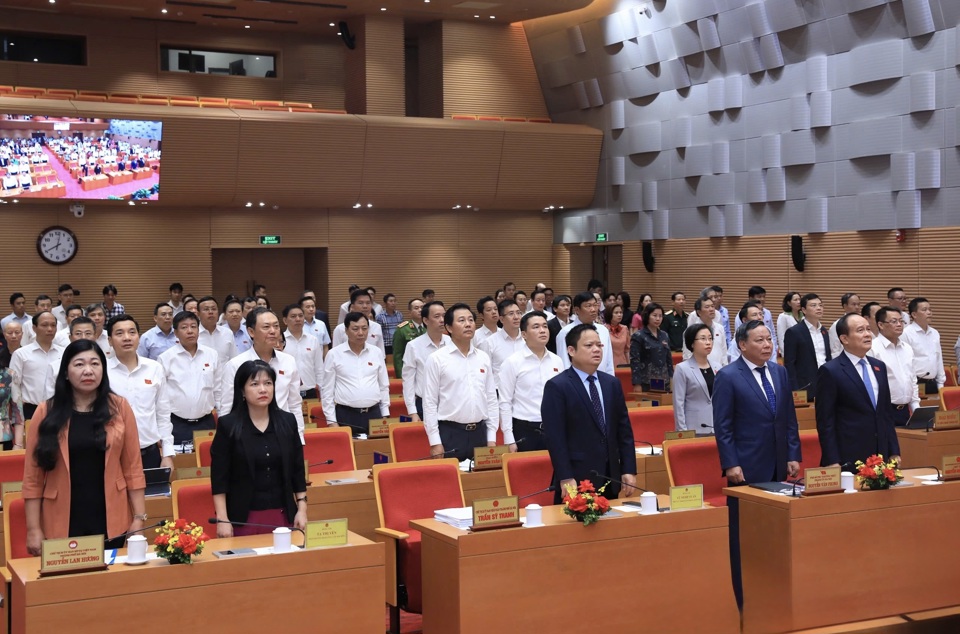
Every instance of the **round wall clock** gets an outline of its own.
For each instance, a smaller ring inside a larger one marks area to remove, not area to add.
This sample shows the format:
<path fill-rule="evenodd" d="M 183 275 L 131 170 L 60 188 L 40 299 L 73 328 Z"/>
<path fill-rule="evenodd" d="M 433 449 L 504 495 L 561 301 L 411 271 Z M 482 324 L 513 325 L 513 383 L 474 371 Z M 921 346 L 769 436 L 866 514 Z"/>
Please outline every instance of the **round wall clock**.
<path fill-rule="evenodd" d="M 52 226 L 42 231 L 39 235 L 37 242 L 37 249 L 40 256 L 44 261 L 54 265 L 62 265 L 73 259 L 77 252 L 78 242 L 74 232 L 62 226 Z"/>

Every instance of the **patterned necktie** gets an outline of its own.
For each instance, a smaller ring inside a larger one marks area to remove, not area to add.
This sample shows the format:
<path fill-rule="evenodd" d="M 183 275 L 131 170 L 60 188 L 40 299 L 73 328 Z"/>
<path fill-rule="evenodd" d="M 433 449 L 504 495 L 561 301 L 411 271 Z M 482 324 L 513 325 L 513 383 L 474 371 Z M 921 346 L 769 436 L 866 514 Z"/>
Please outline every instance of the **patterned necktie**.
<path fill-rule="evenodd" d="M 775 393 L 771 383 L 767 379 L 764 366 L 761 366 L 754 369 L 759 373 L 763 389 L 765 393 L 772 413 L 776 416 L 777 401 Z"/>
<path fill-rule="evenodd" d="M 606 436 L 607 428 L 599 393 L 596 385 L 597 377 L 592 375 L 587 378 L 589 385 L 590 396 L 594 412 L 600 422 L 601 428 Z"/>
<path fill-rule="evenodd" d="M 861 375 L 872 404 L 875 410 L 877 405 L 877 398 L 868 374 L 868 368 L 865 359 L 861 359 L 858 363 L 861 369 Z"/>

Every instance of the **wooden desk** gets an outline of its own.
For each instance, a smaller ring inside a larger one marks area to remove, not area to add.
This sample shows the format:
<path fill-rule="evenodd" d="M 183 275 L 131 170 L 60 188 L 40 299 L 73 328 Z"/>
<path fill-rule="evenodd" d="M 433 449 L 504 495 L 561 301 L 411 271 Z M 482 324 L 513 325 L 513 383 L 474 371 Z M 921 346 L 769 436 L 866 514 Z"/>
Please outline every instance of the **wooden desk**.
<path fill-rule="evenodd" d="M 960 430 L 936 430 L 928 432 L 924 430 L 913 430 L 901 428 L 896 429 L 901 452 L 902 466 L 906 468 L 929 466 L 942 467 L 942 456 L 960 454 Z"/>
<path fill-rule="evenodd" d="M 647 455 L 637 454 L 637 486 L 661 494 L 669 495 L 669 478 L 665 464 L 665 459 L 662 453 L 659 455 L 651 456 Z M 644 446 L 641 448 L 650 449 Z"/>
<path fill-rule="evenodd" d="M 282 623 L 295 627 L 335 622 L 337 632 L 380 634 L 384 631 L 384 547 L 351 533 L 349 547 L 323 549 L 223 560 L 213 557 L 213 550 L 272 545 L 272 535 L 213 540 L 207 544 L 205 552 L 194 564 L 171 566 L 158 559 L 140 567 L 113 565 L 107 571 L 38 578 L 39 558 L 17 559 L 9 565 L 12 576 L 12 631 L 23 633 L 67 632 L 81 634 L 132 629 L 159 609 L 185 616 L 188 631 L 276 632 Z"/>
<path fill-rule="evenodd" d="M 378 452 L 391 456 L 390 444 L 388 438 L 375 438 L 377 439 L 357 440 L 353 441 L 356 464 L 358 469 L 370 469 L 373 465 L 373 453 Z"/>
<path fill-rule="evenodd" d="M 743 634 L 770 634 L 935 609 L 960 604 L 960 550 L 952 547 L 956 536 L 956 520 L 960 515 L 960 482 L 926 487 L 905 473 L 915 485 L 886 491 L 864 491 L 853 494 L 834 494 L 808 498 L 787 498 L 747 487 L 726 488 L 723 492 L 740 499 L 740 536 L 744 602 L 743 613 Z"/>
<path fill-rule="evenodd" d="M 798 422 L 798 428 L 801 430 L 816 429 L 816 421 L 815 406 L 811 404 L 806 406 L 796 407 L 795 409 Z"/>
<path fill-rule="evenodd" d="M 520 632 L 704 632 L 718 634 L 739 632 L 739 617 L 730 582 L 730 573 L 726 508 L 607 519 L 587 527 L 563 515 L 560 505 L 543 508 L 544 527 L 497 530 L 472 534 L 429 519 L 410 522 L 422 532 L 423 634 L 485 634 L 491 631 L 491 614 L 504 617 L 503 631 Z M 608 609 L 625 601 L 632 609 Z M 626 592 L 616 591 L 628 579 Z"/>

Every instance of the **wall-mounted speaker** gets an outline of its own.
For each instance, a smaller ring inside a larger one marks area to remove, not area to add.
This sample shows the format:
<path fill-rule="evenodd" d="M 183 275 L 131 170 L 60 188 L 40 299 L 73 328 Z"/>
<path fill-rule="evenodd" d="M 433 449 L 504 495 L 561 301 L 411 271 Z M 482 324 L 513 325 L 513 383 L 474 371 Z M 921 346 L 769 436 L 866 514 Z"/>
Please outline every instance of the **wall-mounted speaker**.
<path fill-rule="evenodd" d="M 799 235 L 791 235 L 791 257 L 794 268 L 799 272 L 803 272 L 804 270 L 806 255 L 803 251 L 803 238 Z"/>
<path fill-rule="evenodd" d="M 650 241 L 642 241 L 642 256 L 644 267 L 647 272 L 653 273 L 654 271 L 655 260 L 653 252 L 653 243 Z"/>
<path fill-rule="evenodd" d="M 356 48 L 356 36 L 351 34 L 349 30 L 349 27 L 346 21 L 341 21 L 338 23 L 339 33 L 341 38 L 348 49 L 353 50 Z"/>

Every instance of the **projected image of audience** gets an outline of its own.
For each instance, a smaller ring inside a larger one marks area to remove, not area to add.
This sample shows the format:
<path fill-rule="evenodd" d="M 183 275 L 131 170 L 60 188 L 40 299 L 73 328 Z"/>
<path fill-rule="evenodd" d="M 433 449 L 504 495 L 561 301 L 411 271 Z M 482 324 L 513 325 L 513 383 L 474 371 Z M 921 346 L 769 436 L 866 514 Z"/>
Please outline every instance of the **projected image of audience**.
<path fill-rule="evenodd" d="M 0 197 L 20 199 L 38 198 L 101 199 L 134 201 L 159 200 L 162 123 L 155 121 L 58 117 L 0 114 Z"/>

